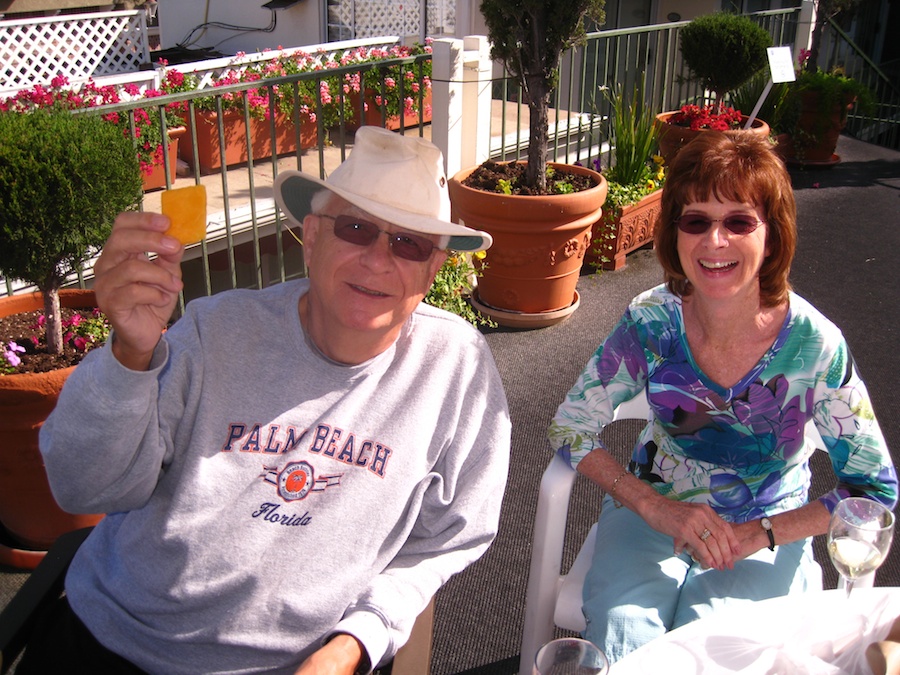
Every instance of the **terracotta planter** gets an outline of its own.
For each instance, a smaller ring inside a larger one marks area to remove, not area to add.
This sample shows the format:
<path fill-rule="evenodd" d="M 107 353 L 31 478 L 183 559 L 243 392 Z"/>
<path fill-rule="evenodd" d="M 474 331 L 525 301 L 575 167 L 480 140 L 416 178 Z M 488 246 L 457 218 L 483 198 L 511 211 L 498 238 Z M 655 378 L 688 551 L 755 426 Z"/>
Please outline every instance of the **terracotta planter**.
<path fill-rule="evenodd" d="M 689 128 L 669 124 L 668 120 L 679 112 L 677 111 L 669 111 L 657 115 L 658 140 L 660 149 L 660 154 L 665 158 L 666 164 L 670 164 L 679 150 L 698 135 L 706 132 L 708 130 L 693 130 Z M 770 133 L 770 127 L 766 122 L 757 118 L 747 132 L 759 134 L 764 137 L 768 137 Z M 742 127 L 749 117 L 744 115 L 741 119 Z"/>
<path fill-rule="evenodd" d="M 470 227 L 489 232 L 494 237 L 494 244 L 486 253 L 484 273 L 478 281 L 477 298 L 482 306 L 501 310 L 493 318 L 504 325 L 505 315 L 511 312 L 536 315 L 557 311 L 558 321 L 568 316 L 563 310 L 575 307 L 576 294 L 575 290 L 585 253 L 590 245 L 591 227 L 600 215 L 607 191 L 607 182 L 600 174 L 579 166 L 552 164 L 557 169 L 593 176 L 597 186 L 585 191 L 563 195 L 531 196 L 510 196 L 473 189 L 461 184 L 474 168 L 462 171 L 450 180 L 449 185 L 453 216 Z"/>
<path fill-rule="evenodd" d="M 171 180 L 174 182 L 176 174 L 179 144 L 179 140 L 186 135 L 187 131 L 186 127 L 178 127 L 167 131 L 169 141 L 167 145 L 166 156 L 168 163 Z M 152 190 L 166 187 L 165 174 L 165 168 L 162 162 L 154 165 L 150 174 L 143 176 L 143 188 L 145 192 Z"/>
<path fill-rule="evenodd" d="M 64 512 L 56 503 L 50 490 L 38 444 L 38 433 L 44 421 L 55 406 L 61 388 L 74 367 L 40 374 L 26 373 L 0 376 L 0 521 L 6 531 L 22 548 L 0 545 L 0 563 L 21 567 L 33 568 L 53 542 L 65 532 L 97 524 L 102 515 L 75 515 Z M 0 298 L 0 316 L 43 309 L 43 300 L 39 292 Z M 92 291 L 60 291 L 60 306 L 74 308 L 91 308 L 97 305 Z"/>
<path fill-rule="evenodd" d="M 778 152 L 788 163 L 806 166 L 832 166 L 841 160 L 834 154 L 840 134 L 846 124 L 848 111 L 853 106 L 853 98 L 833 104 L 829 110 L 823 110 L 817 92 L 805 91 L 800 94 L 799 117 L 792 133 L 779 137 Z"/>
<path fill-rule="evenodd" d="M 221 169 L 222 161 L 217 112 L 196 110 L 195 119 L 200 169 L 204 174 Z M 248 162 L 247 126 L 242 111 L 228 110 L 223 115 L 225 158 L 226 167 Z M 272 154 L 272 143 L 270 121 L 251 118 L 249 127 L 251 151 L 254 161 L 270 158 Z M 295 125 L 292 118 L 278 112 L 275 117 L 275 142 L 276 154 L 295 153 L 297 149 Z M 300 149 L 309 149 L 317 144 L 317 125 L 305 118 L 301 123 L 300 136 Z M 181 156 L 190 166 L 193 162 L 193 138 L 191 128 L 188 124 L 186 137 L 182 144 Z"/>
<path fill-rule="evenodd" d="M 372 90 L 366 90 L 366 109 L 363 114 L 361 124 L 358 108 L 358 99 L 355 99 L 354 112 L 353 118 L 348 126 L 352 128 L 357 128 L 361 125 L 382 126 L 382 116 L 381 109 L 376 102 L 376 92 Z M 431 123 L 432 93 L 430 87 L 425 93 L 423 101 L 423 123 Z M 419 125 L 419 115 L 418 111 L 411 114 L 403 114 L 403 128 L 409 128 Z M 400 115 L 388 116 L 383 127 L 391 130 L 399 130 L 401 126 Z M 417 101 L 417 94 L 412 97 Z"/>
<path fill-rule="evenodd" d="M 615 237 L 607 237 L 606 215 L 597 220 L 592 229 L 592 244 L 585 258 L 585 263 L 595 268 L 600 267 L 605 270 L 619 270 L 625 266 L 627 254 L 653 243 L 656 221 L 661 209 L 662 189 L 649 193 L 635 204 L 623 207 L 621 214 L 616 219 L 612 226 L 615 232 Z"/>

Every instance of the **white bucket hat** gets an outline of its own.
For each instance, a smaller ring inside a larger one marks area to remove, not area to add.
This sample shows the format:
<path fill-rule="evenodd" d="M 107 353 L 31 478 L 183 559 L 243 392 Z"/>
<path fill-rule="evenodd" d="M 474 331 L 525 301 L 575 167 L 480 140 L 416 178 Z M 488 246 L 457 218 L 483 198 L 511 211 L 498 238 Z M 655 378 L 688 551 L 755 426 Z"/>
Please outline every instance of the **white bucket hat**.
<path fill-rule="evenodd" d="M 449 236 L 448 249 L 465 252 L 477 252 L 489 248 L 493 240 L 490 234 L 453 223 L 450 219 L 450 203 L 447 181 L 442 169 L 443 161 L 439 148 L 423 138 L 402 135 L 374 126 L 363 126 L 356 133 L 354 147 L 347 159 L 324 181 L 300 171 L 286 171 L 279 174 L 274 183 L 275 199 L 278 206 L 295 225 L 302 226 L 303 218 L 310 213 L 312 196 L 324 188 L 377 218 L 414 232 Z"/>

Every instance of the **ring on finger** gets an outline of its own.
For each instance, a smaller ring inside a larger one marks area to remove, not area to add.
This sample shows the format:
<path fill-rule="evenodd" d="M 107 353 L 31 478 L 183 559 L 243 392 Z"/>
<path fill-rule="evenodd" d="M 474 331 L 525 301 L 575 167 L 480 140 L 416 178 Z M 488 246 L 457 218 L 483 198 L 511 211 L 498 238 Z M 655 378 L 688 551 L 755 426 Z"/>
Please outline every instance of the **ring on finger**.
<path fill-rule="evenodd" d="M 699 538 L 703 541 L 705 542 L 711 535 L 711 531 L 707 528 L 708 529 L 704 529 L 702 533 L 700 533 Z"/>

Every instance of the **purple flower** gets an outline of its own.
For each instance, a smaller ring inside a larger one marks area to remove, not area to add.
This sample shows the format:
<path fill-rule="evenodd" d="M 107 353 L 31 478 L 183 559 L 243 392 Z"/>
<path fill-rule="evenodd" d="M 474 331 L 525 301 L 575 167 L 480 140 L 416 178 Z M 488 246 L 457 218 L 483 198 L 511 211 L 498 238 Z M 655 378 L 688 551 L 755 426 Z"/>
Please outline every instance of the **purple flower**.
<path fill-rule="evenodd" d="M 21 364 L 21 360 L 18 356 L 16 352 L 23 353 L 26 351 L 24 347 L 20 346 L 12 340 L 7 344 L 7 349 L 4 353 L 4 357 L 12 367 L 16 367 Z"/>

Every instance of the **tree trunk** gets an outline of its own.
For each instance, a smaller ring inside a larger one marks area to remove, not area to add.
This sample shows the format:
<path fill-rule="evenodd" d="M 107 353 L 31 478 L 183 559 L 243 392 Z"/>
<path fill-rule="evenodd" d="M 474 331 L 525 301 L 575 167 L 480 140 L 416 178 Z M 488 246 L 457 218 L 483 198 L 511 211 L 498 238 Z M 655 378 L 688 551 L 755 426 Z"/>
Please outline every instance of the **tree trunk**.
<path fill-rule="evenodd" d="M 541 75 L 528 77 L 529 135 L 528 166 L 526 172 L 526 183 L 540 194 L 545 194 L 547 190 L 546 183 L 546 167 L 548 156 L 548 112 L 550 101 L 550 92 L 545 78 Z"/>
<path fill-rule="evenodd" d="M 45 325 L 47 349 L 49 353 L 58 354 L 62 353 L 62 323 L 58 288 L 42 291 L 44 303 L 44 311 Z"/>

